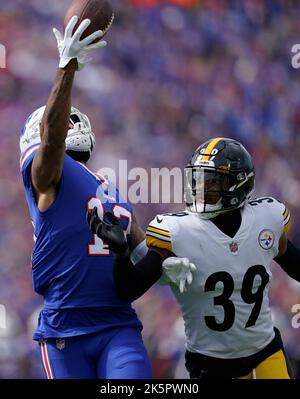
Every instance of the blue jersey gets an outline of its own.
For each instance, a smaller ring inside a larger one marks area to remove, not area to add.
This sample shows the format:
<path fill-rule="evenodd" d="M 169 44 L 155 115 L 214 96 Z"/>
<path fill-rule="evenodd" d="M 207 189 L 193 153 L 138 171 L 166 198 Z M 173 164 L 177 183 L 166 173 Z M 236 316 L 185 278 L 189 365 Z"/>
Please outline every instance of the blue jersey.
<path fill-rule="evenodd" d="M 86 220 L 86 213 L 88 209 L 92 209 L 97 206 L 99 216 L 105 219 L 105 213 L 110 210 L 119 218 L 124 230 L 129 230 L 132 212 L 131 205 L 122 201 L 117 190 L 112 190 L 110 185 L 109 193 L 115 192 L 115 198 L 103 203 L 103 198 L 109 197 L 107 189 L 107 182 L 91 172 L 82 164 L 65 155 L 61 180 L 56 198 L 48 210 L 44 212 L 39 212 L 32 187 L 30 172 L 32 162 L 37 146 L 27 150 L 21 160 L 21 170 L 27 202 L 34 227 L 35 242 L 32 257 L 32 273 L 33 285 L 36 292 L 44 297 L 44 307 L 40 314 L 38 324 L 33 339 L 50 338 L 59 338 L 96 332 L 122 326 L 143 328 L 130 304 L 120 301 L 117 295 L 113 275 L 113 256 L 103 242 L 89 230 Z"/>

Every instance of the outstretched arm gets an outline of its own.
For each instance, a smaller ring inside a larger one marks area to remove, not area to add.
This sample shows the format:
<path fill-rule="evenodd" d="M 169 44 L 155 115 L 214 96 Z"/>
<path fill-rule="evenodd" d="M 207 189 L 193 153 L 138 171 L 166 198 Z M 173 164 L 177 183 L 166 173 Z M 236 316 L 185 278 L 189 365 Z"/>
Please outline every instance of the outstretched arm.
<path fill-rule="evenodd" d="M 118 294 L 121 299 L 126 302 L 132 302 L 142 296 L 152 285 L 158 281 L 163 274 L 168 283 L 174 283 L 182 293 L 187 289 L 186 285 L 192 283 L 192 274 L 196 268 L 187 258 L 177 258 L 172 252 L 168 250 L 155 247 L 150 247 L 146 255 L 134 265 L 129 256 L 116 255 L 114 266 L 114 278 Z"/>
<path fill-rule="evenodd" d="M 136 218 L 134 214 L 133 213 L 132 219 L 130 233 L 127 238 L 128 244 L 131 251 L 135 249 L 139 244 L 143 242 L 145 238 L 145 234 L 144 232 L 139 225 Z"/>
<path fill-rule="evenodd" d="M 79 17 L 73 16 L 67 26 L 64 36 L 56 29 L 53 30 L 56 37 L 60 56 L 59 70 L 58 70 L 53 88 L 49 97 L 43 117 L 40 126 L 41 144 L 34 158 L 31 171 L 31 176 L 32 182 L 37 198 L 39 207 L 45 208 L 50 205 L 49 200 L 49 196 L 52 202 L 59 181 L 62 173 L 62 169 L 65 150 L 65 141 L 69 127 L 69 119 L 71 108 L 71 94 L 73 83 L 75 73 L 77 69 L 81 69 L 91 60 L 87 57 L 91 50 L 105 46 L 106 42 L 102 41 L 92 44 L 95 39 L 99 39 L 103 35 L 103 31 L 98 31 L 80 41 L 80 38 L 91 22 L 88 18 L 81 23 L 73 34 L 73 31 Z M 40 203 L 40 197 L 42 197 L 43 204 Z"/>
<path fill-rule="evenodd" d="M 150 247 L 146 255 L 135 264 L 133 265 L 130 256 L 130 252 L 126 238 L 118 219 L 111 213 L 106 213 L 106 215 L 113 224 L 109 224 L 99 219 L 96 207 L 94 210 L 87 213 L 87 221 L 92 232 L 103 240 L 115 254 L 114 271 L 114 279 L 117 291 L 120 299 L 126 302 L 132 302 L 144 294 L 162 275 L 163 271 L 165 271 L 169 281 L 174 283 L 179 286 L 180 291 L 183 292 L 186 288 L 186 281 L 189 285 L 192 281 L 192 273 L 195 269 L 195 266 L 189 262 L 188 258 L 176 258 L 170 250 L 154 247 Z"/>
<path fill-rule="evenodd" d="M 41 140 L 41 144 L 34 158 L 31 171 L 31 176 L 33 187 L 38 194 L 45 194 L 50 190 L 55 190 L 60 179 L 65 151 L 65 141 L 69 127 L 69 119 L 71 108 L 71 93 L 75 72 L 77 69 L 77 60 L 73 59 L 64 69 L 59 69 L 57 73 L 54 85 L 48 100 L 40 127 Z"/>

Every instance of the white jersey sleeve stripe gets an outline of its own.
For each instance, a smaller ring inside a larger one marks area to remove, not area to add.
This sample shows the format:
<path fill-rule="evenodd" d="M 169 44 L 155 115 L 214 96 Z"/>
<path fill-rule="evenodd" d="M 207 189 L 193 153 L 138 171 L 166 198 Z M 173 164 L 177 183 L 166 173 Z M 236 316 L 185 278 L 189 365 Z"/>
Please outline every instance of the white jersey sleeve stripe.
<path fill-rule="evenodd" d="M 34 146 L 29 148 L 23 155 L 20 159 L 20 168 L 21 170 L 25 162 L 31 154 L 39 148 L 39 143 L 38 145 L 34 145 Z"/>

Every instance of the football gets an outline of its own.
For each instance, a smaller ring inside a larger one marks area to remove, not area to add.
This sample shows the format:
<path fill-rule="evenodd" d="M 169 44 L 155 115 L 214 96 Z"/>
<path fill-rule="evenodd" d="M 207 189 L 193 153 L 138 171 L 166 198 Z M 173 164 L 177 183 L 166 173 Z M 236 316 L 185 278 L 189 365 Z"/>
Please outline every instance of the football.
<path fill-rule="evenodd" d="M 109 2 L 105 0 L 74 0 L 68 9 L 65 16 L 64 21 L 64 29 L 70 20 L 73 16 L 78 16 L 78 21 L 74 28 L 73 32 L 75 32 L 81 22 L 85 19 L 90 19 L 91 23 L 82 35 L 81 40 L 98 30 L 101 30 L 106 34 L 110 28 L 113 22 L 114 18 L 114 14 L 111 6 Z M 103 39 L 101 38 L 94 41 L 96 42 Z"/>

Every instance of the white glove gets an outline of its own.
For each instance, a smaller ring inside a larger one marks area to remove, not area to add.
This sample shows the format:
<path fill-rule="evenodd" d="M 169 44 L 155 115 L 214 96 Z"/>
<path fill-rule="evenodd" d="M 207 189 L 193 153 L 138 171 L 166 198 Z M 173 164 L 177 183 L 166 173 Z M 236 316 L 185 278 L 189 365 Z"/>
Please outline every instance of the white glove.
<path fill-rule="evenodd" d="M 80 41 L 80 37 L 90 24 L 92 20 L 88 19 L 83 20 L 73 35 L 72 34 L 74 28 L 78 20 L 78 16 L 73 16 L 70 20 L 65 30 L 64 36 L 55 28 L 53 28 L 53 32 L 56 38 L 59 52 L 60 56 L 59 68 L 65 68 L 69 62 L 73 59 L 77 59 L 79 71 L 83 67 L 92 60 L 88 57 L 89 51 L 106 46 L 107 42 L 102 41 L 92 44 L 91 43 L 95 40 L 103 36 L 103 31 L 97 31 Z"/>
<path fill-rule="evenodd" d="M 190 262 L 188 258 L 170 257 L 165 259 L 162 265 L 163 269 L 163 277 L 165 281 L 171 282 L 175 284 L 179 287 L 180 292 L 182 293 L 187 290 L 186 283 L 191 284 L 193 279 L 193 275 L 192 273 L 196 270 L 196 266 Z"/>

